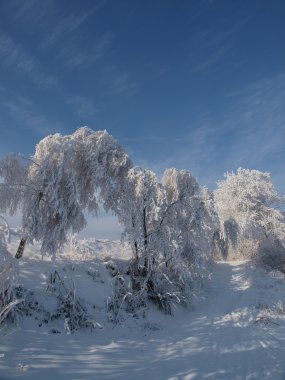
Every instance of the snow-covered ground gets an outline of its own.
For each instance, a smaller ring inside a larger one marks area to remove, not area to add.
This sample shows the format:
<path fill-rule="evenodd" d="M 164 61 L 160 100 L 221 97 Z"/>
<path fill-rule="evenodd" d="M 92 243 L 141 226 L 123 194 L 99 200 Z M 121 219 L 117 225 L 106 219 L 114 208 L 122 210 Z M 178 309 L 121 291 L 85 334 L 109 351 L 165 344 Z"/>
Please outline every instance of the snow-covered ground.
<path fill-rule="evenodd" d="M 41 259 L 35 248 L 27 247 L 24 256 L 19 262 L 19 283 L 32 291 L 31 300 L 38 300 L 37 311 L 31 316 L 23 316 L 20 320 L 18 329 L 10 327 L 10 334 L 0 339 L 0 380 L 19 379 L 33 380 L 58 379 L 78 380 L 129 379 L 166 379 L 170 380 L 191 379 L 240 379 L 285 380 L 285 279 L 283 274 L 276 272 L 267 272 L 253 266 L 248 261 L 219 262 L 214 265 L 212 278 L 208 286 L 207 296 L 196 302 L 195 309 L 177 309 L 175 316 L 164 315 L 151 306 L 144 318 L 127 317 L 117 324 L 108 323 L 106 311 L 106 299 L 112 292 L 113 280 L 104 263 L 109 260 L 108 256 L 119 257 L 128 248 L 106 241 L 90 241 L 88 250 L 79 254 L 62 254 L 56 263 Z M 75 285 L 76 293 L 98 325 L 93 331 L 86 329 L 67 334 L 62 320 L 55 320 L 53 324 L 43 322 L 41 311 L 41 303 L 51 310 L 55 307 L 55 294 L 46 290 L 50 274 L 56 271 L 67 287 Z M 98 252 L 94 260 L 89 252 Z M 15 251 L 16 245 L 11 244 L 10 249 Z"/>

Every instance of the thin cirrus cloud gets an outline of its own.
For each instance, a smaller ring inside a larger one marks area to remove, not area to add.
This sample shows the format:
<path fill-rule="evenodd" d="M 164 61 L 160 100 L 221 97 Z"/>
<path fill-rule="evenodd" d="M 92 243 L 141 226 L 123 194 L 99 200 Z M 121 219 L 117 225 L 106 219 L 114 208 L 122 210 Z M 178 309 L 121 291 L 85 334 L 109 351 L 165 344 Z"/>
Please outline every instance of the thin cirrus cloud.
<path fill-rule="evenodd" d="M 227 161 L 235 165 L 244 164 L 266 164 L 268 158 L 280 151 L 285 140 L 285 130 L 284 126 L 285 112 L 285 74 L 281 74 L 265 79 L 261 79 L 251 84 L 244 86 L 238 90 L 229 94 L 227 105 L 223 108 L 223 113 L 214 124 L 211 120 L 211 115 L 208 115 L 208 125 L 203 130 L 201 141 L 201 145 L 210 146 L 215 143 L 215 137 L 222 134 L 227 140 Z M 193 139 L 196 145 L 199 139 Z"/>
<path fill-rule="evenodd" d="M 46 49 L 51 47 L 63 38 L 72 33 L 76 32 L 84 23 L 87 19 L 97 11 L 105 4 L 107 0 L 102 0 L 102 1 L 93 6 L 92 8 L 84 12 L 82 12 L 78 15 L 70 14 L 62 19 L 54 26 L 46 39 L 42 43 L 42 48 Z"/>
<path fill-rule="evenodd" d="M 200 59 L 198 63 L 193 62 L 191 66 L 191 70 L 192 72 L 196 72 L 204 70 L 207 70 L 216 66 L 223 60 L 231 55 L 233 51 L 233 45 L 229 43 L 215 49 L 213 47 L 213 51 L 209 54 L 203 57 L 200 57 Z"/>
<path fill-rule="evenodd" d="M 57 84 L 57 80 L 52 76 L 48 74 L 42 69 L 39 61 L 32 55 L 26 52 L 24 48 L 11 37 L 4 33 L 0 33 L 0 65 L 4 68 L 8 69 L 30 79 L 33 83 L 44 89 L 48 89 L 53 87 Z"/>
<path fill-rule="evenodd" d="M 133 95 L 138 89 L 138 83 L 133 80 L 132 79 L 130 74 L 126 73 L 125 73 L 115 77 L 111 85 L 111 93 L 119 95 L 125 93 L 129 95 Z"/>
<path fill-rule="evenodd" d="M 226 32 L 217 32 L 211 29 L 207 29 L 200 31 L 194 35 L 191 39 L 186 42 L 191 47 L 190 52 L 190 71 L 196 72 L 205 70 L 207 71 L 214 68 L 228 60 L 235 53 L 234 34 L 237 32 L 241 25 L 239 22 Z"/>
<path fill-rule="evenodd" d="M 63 126 L 58 122 L 53 122 L 46 116 L 39 111 L 33 104 L 30 100 L 25 97 L 15 95 L 9 98 L 5 97 L 5 99 L 2 93 L 0 98 L 1 102 L 1 106 L 6 109 L 11 118 L 18 122 L 23 130 L 29 130 L 38 135 L 42 137 L 54 132 L 59 132 L 63 130 Z"/>
<path fill-rule="evenodd" d="M 240 166 L 252 169 L 271 172 L 274 182 L 278 187 L 278 191 L 285 192 L 283 174 L 284 169 L 282 165 L 284 158 L 285 124 L 285 72 L 265 79 L 261 79 L 242 87 L 234 92 L 229 93 L 223 107 L 223 112 L 213 115 L 212 110 L 200 115 L 198 120 L 192 120 L 184 130 L 184 134 L 177 134 L 175 138 L 163 140 L 163 146 L 169 146 L 169 152 L 175 152 L 167 155 L 167 159 L 161 160 L 153 155 L 148 159 L 138 159 L 141 164 L 161 175 L 166 167 L 172 167 L 185 168 L 197 176 L 201 185 L 205 185 L 213 189 L 217 180 L 222 178 L 224 172 L 235 170 Z"/>
<path fill-rule="evenodd" d="M 75 114 L 84 121 L 84 119 L 88 118 L 96 117 L 98 113 L 99 110 L 97 105 L 96 105 L 85 97 L 78 95 L 74 95 L 76 96 L 71 96 L 67 101 L 66 103 L 71 106 L 74 111 Z"/>
<path fill-rule="evenodd" d="M 58 59 L 62 61 L 68 67 L 72 69 L 80 67 L 80 68 L 89 66 L 93 64 L 101 59 L 105 57 L 111 45 L 114 36 L 110 33 L 106 33 L 101 36 L 94 39 L 92 46 L 84 50 L 73 44 L 69 44 L 61 50 L 61 51 L 58 55 Z"/>
<path fill-rule="evenodd" d="M 244 15 L 239 21 L 232 24 L 227 30 L 221 29 L 221 27 L 210 27 L 202 29 L 186 40 L 186 50 L 188 50 L 190 55 L 190 70 L 194 72 L 204 71 L 208 72 L 212 69 L 218 68 L 222 65 L 227 65 L 236 66 L 241 64 L 241 62 L 236 56 L 234 64 L 231 58 L 235 56 L 236 50 L 237 37 L 240 32 L 249 21 L 250 20 L 249 16 Z"/>
<path fill-rule="evenodd" d="M 269 171 L 272 173 L 275 183 L 279 185 L 281 190 L 285 191 L 284 187 L 282 161 L 284 154 L 285 128 L 284 122 L 285 118 L 285 73 L 265 79 L 261 79 L 240 89 L 229 95 L 230 106 L 226 110 L 217 127 L 213 127 L 214 134 L 221 134 L 229 136 L 226 141 L 226 150 L 220 147 L 220 151 L 224 158 L 224 165 L 226 170 L 233 170 L 240 166 Z M 205 146 L 211 146 L 211 139 L 206 138 L 207 143 Z M 219 146 L 214 145 L 217 151 Z"/>
<path fill-rule="evenodd" d="M 14 17 L 17 18 L 23 17 L 31 13 L 35 9 L 37 2 L 37 0 L 25 0 L 24 2 L 20 0 L 14 0 L 14 6 L 16 10 L 14 13 Z"/>
<path fill-rule="evenodd" d="M 225 122 L 230 123 L 238 131 L 236 140 L 232 154 L 232 158 L 239 162 L 251 162 L 258 165 L 264 164 L 273 156 L 285 150 L 283 147 L 285 139 L 285 127 L 284 123 L 285 117 L 285 72 L 270 78 L 262 79 L 231 94 L 230 97 L 241 99 L 234 103 L 229 114 L 235 115 L 234 119 L 230 121 L 228 116 Z"/>
<path fill-rule="evenodd" d="M 46 24 L 47 14 L 53 11 L 54 5 L 54 0 L 45 0 L 44 2 L 40 2 L 37 0 L 24 0 L 26 1 L 18 0 L 13 0 L 13 2 L 9 2 L 9 6 L 11 7 L 12 11 L 12 17 L 16 19 L 16 20 L 23 19 L 30 22 L 36 20 L 37 20 L 37 24 L 42 24 Z"/>

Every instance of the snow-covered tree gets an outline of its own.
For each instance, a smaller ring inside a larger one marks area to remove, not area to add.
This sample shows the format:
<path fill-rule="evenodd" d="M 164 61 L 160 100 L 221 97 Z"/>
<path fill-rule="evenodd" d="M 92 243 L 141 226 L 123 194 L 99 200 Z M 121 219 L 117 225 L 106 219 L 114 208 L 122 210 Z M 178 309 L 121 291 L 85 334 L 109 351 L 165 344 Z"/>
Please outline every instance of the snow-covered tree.
<path fill-rule="evenodd" d="M 213 216 L 211 213 L 211 204 L 204 189 L 201 190 L 197 182 L 190 172 L 185 170 L 167 169 L 164 174 L 163 179 L 163 183 L 166 194 L 164 208 L 161 214 L 160 224 L 164 231 L 164 239 L 171 244 L 171 248 L 166 255 L 165 263 L 168 268 L 168 271 L 172 271 L 178 275 L 179 282 L 187 286 L 192 285 L 197 279 L 201 279 L 206 272 L 207 261 L 211 258 L 213 246 L 214 224 Z"/>
<path fill-rule="evenodd" d="M 163 283 L 164 278 L 160 268 L 162 250 L 157 227 L 158 226 L 161 203 L 163 196 L 163 190 L 154 173 L 149 170 L 143 170 L 136 167 L 130 169 L 118 204 L 118 216 L 119 220 L 124 227 L 124 236 L 130 244 L 133 251 L 133 255 L 131 269 L 131 297 L 128 295 L 128 304 L 143 305 L 147 299 L 151 299 L 167 312 L 171 311 L 167 298 L 172 298 L 173 287 L 168 293 Z"/>
<path fill-rule="evenodd" d="M 155 248 L 152 236 L 152 231 L 156 222 L 159 209 L 159 198 L 160 188 L 156 177 L 153 172 L 135 167 L 129 170 L 125 182 L 125 186 L 121 191 L 118 207 L 118 218 L 125 228 L 124 234 L 133 248 L 134 268 L 134 274 L 145 276 L 150 270 L 157 258 L 158 253 Z"/>
<path fill-rule="evenodd" d="M 34 239 L 42 241 L 42 250 L 54 255 L 57 249 L 66 242 L 66 234 L 70 231 L 77 232 L 85 226 L 84 209 L 97 215 L 100 200 L 106 210 L 116 211 L 118 197 L 121 192 L 121 183 L 126 176 L 131 163 L 127 155 L 117 141 L 105 131 L 95 132 L 87 128 L 80 128 L 73 135 L 64 136 L 57 134 L 46 137 L 37 145 L 35 154 L 23 169 L 20 165 L 19 160 L 16 156 L 9 156 L 0 163 L 0 175 L 4 179 L 0 189 L 0 208 L 5 213 L 14 213 L 18 208 L 22 208 L 23 218 L 23 228 L 25 237 L 31 241 Z"/>
<path fill-rule="evenodd" d="M 216 259 L 225 258 L 227 254 L 228 247 L 227 246 L 227 242 L 225 238 L 218 214 L 215 206 L 214 193 L 210 191 L 205 187 L 201 191 L 201 195 L 206 214 L 208 237 L 208 244 L 211 244 L 211 256 Z"/>
<path fill-rule="evenodd" d="M 133 250 L 132 280 L 133 290 L 137 292 L 144 291 L 144 295 L 159 304 L 165 311 L 170 312 L 172 302 L 189 302 L 194 282 L 202 278 L 205 273 L 206 263 L 211 255 L 213 234 L 212 227 L 212 218 L 202 194 L 196 181 L 189 172 L 172 169 L 166 170 L 162 183 L 159 183 L 154 173 L 148 170 L 143 170 L 139 168 L 131 168 L 129 172 L 123 191 L 119 200 L 118 213 L 119 220 L 125 228 L 124 234 L 131 245 Z"/>
<path fill-rule="evenodd" d="M 234 254 L 240 254 L 245 255 L 258 253 L 261 246 L 269 244 L 273 248 L 278 243 L 282 247 L 284 243 L 285 231 L 284 217 L 280 211 L 275 207 L 281 199 L 274 188 L 269 173 L 246 169 L 239 168 L 236 173 L 226 173 L 224 181 L 218 182 L 218 188 L 215 192 L 215 199 L 217 211 L 224 228 L 224 232 L 231 244 Z M 241 252 L 242 248 L 248 250 L 253 252 Z"/>

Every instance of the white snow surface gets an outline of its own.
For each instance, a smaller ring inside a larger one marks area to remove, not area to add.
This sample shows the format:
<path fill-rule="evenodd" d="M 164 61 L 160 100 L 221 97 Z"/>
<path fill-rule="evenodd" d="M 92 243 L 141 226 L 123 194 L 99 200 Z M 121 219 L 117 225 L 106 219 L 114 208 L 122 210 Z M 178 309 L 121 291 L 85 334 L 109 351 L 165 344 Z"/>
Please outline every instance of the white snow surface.
<path fill-rule="evenodd" d="M 178 308 L 172 317 L 150 306 L 144 318 L 139 315 L 137 319 L 126 315 L 117 325 L 107 321 L 106 300 L 112 292 L 113 280 L 105 266 L 109 255 L 123 265 L 125 259 L 120 259 L 123 252 L 128 251 L 127 247 L 122 247 L 119 242 L 98 241 L 94 240 L 88 243 L 91 250 L 78 254 L 67 252 L 61 255 L 55 263 L 41 257 L 36 246 L 27 246 L 23 257 L 19 262 L 19 283 L 32 291 L 37 300 L 51 310 L 54 306 L 55 300 L 54 294 L 46 290 L 50 272 L 56 270 L 67 285 L 75 284 L 76 292 L 92 316 L 103 327 L 91 331 L 87 329 L 68 334 L 64 331 L 63 321 L 56 320 L 53 325 L 40 323 L 40 315 L 24 316 L 18 321 L 18 327 L 11 325 L 6 326 L 6 334 L 0 332 L 0 380 L 20 379 L 31 380 L 65 379 L 72 380 L 135 379 L 172 380 L 211 379 L 242 379 L 285 380 L 285 276 L 278 272 L 269 272 L 255 267 L 248 261 L 216 262 L 213 267 L 213 274 L 204 297 L 196 301 L 193 309 Z M 9 247 L 11 252 L 16 250 L 16 242 Z M 59 333 L 51 333 L 54 329 Z"/>

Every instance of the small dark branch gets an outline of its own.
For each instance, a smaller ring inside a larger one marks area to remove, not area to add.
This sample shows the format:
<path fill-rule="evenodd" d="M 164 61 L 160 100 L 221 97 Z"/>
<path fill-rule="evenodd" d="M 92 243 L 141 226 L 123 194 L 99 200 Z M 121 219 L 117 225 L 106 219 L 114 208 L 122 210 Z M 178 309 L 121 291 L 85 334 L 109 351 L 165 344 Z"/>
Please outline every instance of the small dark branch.
<path fill-rule="evenodd" d="M 180 202 L 180 200 L 178 200 L 172 203 L 168 206 L 167 207 L 165 211 L 163 216 L 162 217 L 158 227 L 148 233 L 147 236 L 148 238 L 151 234 L 152 235 L 159 231 L 159 230 L 163 225 L 163 223 L 170 209 L 176 204 Z"/>
<path fill-rule="evenodd" d="M 135 252 L 135 258 L 138 262 L 139 257 L 138 252 L 138 245 L 136 241 L 134 242 Z"/>
<path fill-rule="evenodd" d="M 180 200 L 178 200 L 174 202 L 169 205 L 166 210 L 161 220 L 159 225 L 162 226 L 162 224 L 169 211 L 172 207 L 180 202 Z"/>
<path fill-rule="evenodd" d="M 22 155 L 19 155 L 22 159 L 27 160 L 33 163 L 39 167 L 41 166 L 36 162 L 30 158 Z"/>
<path fill-rule="evenodd" d="M 148 238 L 146 222 L 146 207 L 144 207 L 143 210 L 143 224 L 144 242 L 144 271 L 147 271 L 148 267 L 147 253 L 148 245 Z"/>
<path fill-rule="evenodd" d="M 145 251 L 147 250 L 148 240 L 147 228 L 146 223 L 146 209 L 144 206 L 143 211 L 143 223 L 144 239 L 144 247 Z"/>

